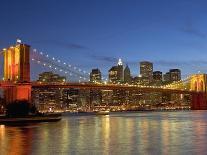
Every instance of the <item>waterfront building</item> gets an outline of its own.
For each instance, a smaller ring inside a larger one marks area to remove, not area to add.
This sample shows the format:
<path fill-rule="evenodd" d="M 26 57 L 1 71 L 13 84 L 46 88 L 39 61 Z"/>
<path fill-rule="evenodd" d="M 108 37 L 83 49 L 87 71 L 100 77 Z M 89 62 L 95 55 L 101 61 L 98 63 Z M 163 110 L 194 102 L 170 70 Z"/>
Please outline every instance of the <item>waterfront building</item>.
<path fill-rule="evenodd" d="M 66 106 L 69 100 L 68 95 L 67 89 L 59 88 L 40 88 L 36 89 L 33 89 L 32 92 L 32 99 L 39 111 L 48 111 L 63 110 Z M 66 81 L 66 77 L 61 76 L 52 72 L 44 72 L 40 74 L 39 73 L 39 77 L 37 81 L 43 83 L 51 82 L 54 83 L 62 83 Z"/>
<path fill-rule="evenodd" d="M 153 74 L 153 81 L 152 85 L 157 86 L 161 86 L 163 84 L 162 79 L 162 72 L 160 71 L 154 71 Z M 152 105 L 153 104 L 158 104 L 162 102 L 162 93 L 158 92 L 149 93 L 152 94 L 150 96 Z"/>
<path fill-rule="evenodd" d="M 165 73 L 163 77 L 164 84 L 168 84 L 178 81 L 182 80 L 181 79 L 181 70 L 179 69 L 170 69 L 168 73 L 167 71 L 166 75 Z M 181 95 L 175 94 L 167 94 L 163 93 L 162 98 L 163 102 L 175 101 L 179 102 L 181 99 Z"/>
<path fill-rule="evenodd" d="M 90 100 L 91 104 L 95 106 L 101 104 L 101 95 L 102 97 L 101 92 L 101 90 L 91 90 L 90 93 Z M 101 72 L 98 68 L 96 69 L 92 69 L 91 73 L 90 74 L 90 82 L 93 83 L 101 83 L 102 81 Z"/>
<path fill-rule="evenodd" d="M 102 104 L 103 105 L 110 105 L 114 102 L 112 102 L 113 90 L 103 90 L 101 91 L 102 95 L 102 99 L 101 97 L 102 100 L 101 102 Z"/>
<path fill-rule="evenodd" d="M 122 60 L 120 59 L 119 58 L 117 65 L 112 67 L 111 68 L 108 72 L 109 74 L 109 83 L 118 84 L 123 83 L 124 81 L 123 66 Z M 111 105 L 112 104 L 116 105 L 120 105 L 124 103 L 125 102 L 125 98 L 122 96 L 125 96 L 125 92 L 124 90 L 120 90 L 116 89 L 118 90 L 113 90 L 112 101 Z"/>

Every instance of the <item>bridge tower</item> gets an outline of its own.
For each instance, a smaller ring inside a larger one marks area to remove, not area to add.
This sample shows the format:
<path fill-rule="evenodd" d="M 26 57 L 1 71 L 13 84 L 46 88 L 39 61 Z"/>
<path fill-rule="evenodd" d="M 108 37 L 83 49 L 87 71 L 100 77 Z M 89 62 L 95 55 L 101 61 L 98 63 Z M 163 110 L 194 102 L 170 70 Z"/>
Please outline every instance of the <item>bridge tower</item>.
<path fill-rule="evenodd" d="M 8 48 L 3 50 L 4 58 L 4 81 L 8 83 L 8 87 L 4 89 L 4 95 L 7 103 L 14 102 L 12 101 L 19 100 L 26 100 L 31 101 L 31 94 L 30 75 L 30 46 L 22 43 L 21 42 L 20 40 L 17 40 L 17 44 Z"/>
<path fill-rule="evenodd" d="M 207 110 L 207 92 L 206 94 L 207 86 L 207 74 L 194 74 L 196 75 L 192 75 L 190 81 L 190 88 L 192 91 L 196 91 L 196 93 L 193 93 L 192 96 L 192 109 L 195 110 Z"/>

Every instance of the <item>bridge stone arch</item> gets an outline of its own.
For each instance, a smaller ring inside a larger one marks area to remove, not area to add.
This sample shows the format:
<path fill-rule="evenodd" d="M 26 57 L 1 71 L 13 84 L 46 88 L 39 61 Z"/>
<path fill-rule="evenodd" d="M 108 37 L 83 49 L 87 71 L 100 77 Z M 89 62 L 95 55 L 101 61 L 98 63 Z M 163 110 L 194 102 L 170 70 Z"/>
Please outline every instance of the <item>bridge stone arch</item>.
<path fill-rule="evenodd" d="M 4 63 L 4 67 L 3 65 L 4 71 L 4 82 L 8 83 L 6 88 L 4 88 L 4 97 L 6 101 L 7 104 L 16 100 L 26 100 L 30 102 L 31 102 L 31 93 L 30 74 L 30 46 L 17 41 L 16 45 L 11 46 L 6 49 L 3 49 Z"/>

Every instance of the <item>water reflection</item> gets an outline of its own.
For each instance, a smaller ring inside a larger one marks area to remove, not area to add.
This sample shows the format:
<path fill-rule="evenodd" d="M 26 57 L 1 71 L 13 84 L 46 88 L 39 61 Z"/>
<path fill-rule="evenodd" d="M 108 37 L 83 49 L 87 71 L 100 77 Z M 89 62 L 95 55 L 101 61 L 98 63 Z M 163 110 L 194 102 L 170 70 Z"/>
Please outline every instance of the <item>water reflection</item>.
<path fill-rule="evenodd" d="M 107 116 L 65 116 L 62 121 L 54 123 L 45 123 L 16 127 L 0 125 L 0 154 L 70 154 L 105 154 L 103 155 L 113 154 L 181 154 L 187 153 L 194 154 L 201 154 L 207 151 L 206 145 L 207 141 L 207 112 L 180 112 L 160 113 L 156 112 L 152 113 L 118 113 Z"/>

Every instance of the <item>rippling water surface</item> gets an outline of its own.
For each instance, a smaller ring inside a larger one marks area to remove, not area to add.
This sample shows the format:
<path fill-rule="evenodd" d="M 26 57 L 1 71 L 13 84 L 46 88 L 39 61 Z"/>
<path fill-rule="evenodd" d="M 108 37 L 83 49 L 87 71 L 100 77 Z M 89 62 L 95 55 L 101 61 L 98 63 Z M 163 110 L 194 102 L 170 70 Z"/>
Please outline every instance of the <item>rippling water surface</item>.
<path fill-rule="evenodd" d="M 0 154 L 12 154 L 16 155 L 33 154 L 41 155 L 62 154 L 87 154 L 91 155 L 96 154 L 113 154 L 117 155 L 124 154 L 183 154 L 207 154 L 207 111 L 189 111 L 187 112 L 153 112 L 131 113 L 115 113 L 108 116 L 64 116 L 60 122 L 35 124 L 22 126 L 8 126 L 0 125 Z"/>

